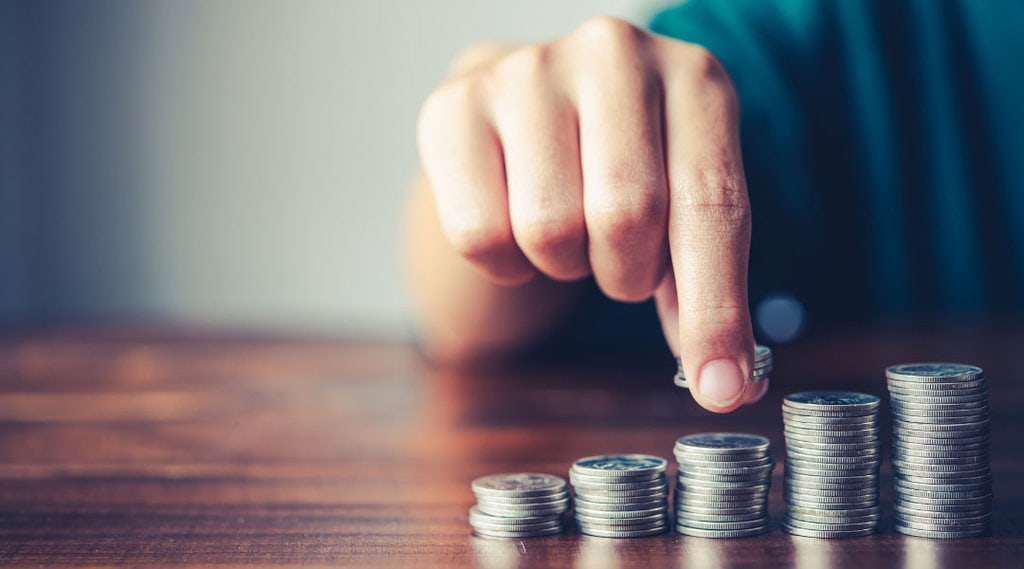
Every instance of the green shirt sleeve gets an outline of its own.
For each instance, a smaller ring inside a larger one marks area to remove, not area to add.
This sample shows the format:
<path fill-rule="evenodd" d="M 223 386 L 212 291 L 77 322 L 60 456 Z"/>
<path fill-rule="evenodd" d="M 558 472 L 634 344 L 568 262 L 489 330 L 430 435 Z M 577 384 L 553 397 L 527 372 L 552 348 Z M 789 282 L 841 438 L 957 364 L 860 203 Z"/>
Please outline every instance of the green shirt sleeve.
<path fill-rule="evenodd" d="M 755 220 L 751 259 L 751 301 L 776 290 L 791 293 L 805 304 L 813 321 L 878 319 L 929 320 L 939 317 L 988 318 L 1024 313 L 1024 125 L 1024 33 L 1024 1 L 995 1 L 693 0 L 659 12 L 650 26 L 655 32 L 708 47 L 728 68 L 741 98 L 743 153 Z"/>

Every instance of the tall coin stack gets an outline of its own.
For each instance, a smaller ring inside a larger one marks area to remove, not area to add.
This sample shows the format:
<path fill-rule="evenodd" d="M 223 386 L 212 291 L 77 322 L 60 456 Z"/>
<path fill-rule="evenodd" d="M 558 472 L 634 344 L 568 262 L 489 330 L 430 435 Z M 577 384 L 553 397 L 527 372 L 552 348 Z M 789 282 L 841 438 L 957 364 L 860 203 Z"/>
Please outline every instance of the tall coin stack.
<path fill-rule="evenodd" d="M 895 476 L 895 506 L 896 530 L 907 535 L 930 538 L 963 538 L 983 535 L 991 531 L 992 477 L 989 462 L 990 427 L 987 383 L 982 369 L 968 365 L 937 363 L 893 365 L 886 372 L 893 413 L 892 463 Z"/>
<path fill-rule="evenodd" d="M 784 528 L 791 534 L 819 538 L 839 538 L 865 536 L 874 533 L 880 516 L 878 497 L 878 473 L 881 460 L 879 414 L 879 397 L 857 393 L 826 391 L 793 393 L 785 398 L 782 406 L 787 454 L 785 466 L 784 495 L 787 506 Z"/>
<path fill-rule="evenodd" d="M 766 532 L 768 523 L 767 499 L 774 463 L 771 457 L 769 439 L 755 435 L 724 433 L 708 433 L 685 436 L 677 440 L 674 451 L 678 466 L 676 493 L 675 498 L 676 530 L 685 535 L 714 538 L 734 538 L 756 535 Z"/>
<path fill-rule="evenodd" d="M 751 382 L 756 383 L 769 378 L 773 369 L 773 357 L 771 349 L 766 346 L 760 345 L 756 345 L 754 353 L 754 366 L 751 375 Z M 677 357 L 677 372 L 674 377 L 674 383 L 676 386 L 689 389 L 689 384 L 683 370 L 681 359 Z"/>
<path fill-rule="evenodd" d="M 529 473 L 513 473 L 486 476 L 474 480 L 471 485 L 478 503 L 469 510 L 469 521 L 477 536 L 514 539 L 560 534 L 564 529 L 564 513 L 568 511 L 569 497 L 567 486 L 563 478 L 547 474 Z"/>
<path fill-rule="evenodd" d="M 570 480 L 575 491 L 574 514 L 576 525 L 581 533 L 594 536 L 617 538 L 642 537 L 664 533 L 668 528 L 668 486 L 665 474 L 667 463 L 664 459 L 650 455 L 627 454 L 587 457 L 576 461 L 570 471 Z"/>

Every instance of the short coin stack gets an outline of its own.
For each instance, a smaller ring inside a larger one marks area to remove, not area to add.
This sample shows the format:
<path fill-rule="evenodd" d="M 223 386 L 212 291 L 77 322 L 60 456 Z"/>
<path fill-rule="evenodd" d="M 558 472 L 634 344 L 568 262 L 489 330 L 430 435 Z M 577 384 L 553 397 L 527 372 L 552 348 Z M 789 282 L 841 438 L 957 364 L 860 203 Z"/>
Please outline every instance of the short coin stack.
<path fill-rule="evenodd" d="M 935 363 L 892 365 L 886 372 L 893 413 L 893 438 L 892 463 L 895 476 L 895 506 L 896 530 L 907 535 L 930 538 L 963 538 L 984 535 L 990 531 L 992 494 L 989 448 L 990 432 L 987 382 L 982 369 L 968 365 Z"/>
<path fill-rule="evenodd" d="M 784 527 L 790 534 L 819 538 L 839 538 L 865 536 L 875 532 L 880 515 L 878 496 L 878 471 L 881 460 L 879 422 L 880 398 L 866 394 L 830 391 L 811 391 L 791 394 L 785 398 L 782 406 L 787 453 L 784 492 L 787 508 Z"/>
<path fill-rule="evenodd" d="M 469 522 L 478 536 L 515 539 L 560 534 L 564 529 L 564 513 L 568 510 L 569 496 L 565 479 L 554 475 L 533 473 L 492 474 L 472 481 L 472 489 L 477 498 L 477 505 L 470 509 Z"/>
<path fill-rule="evenodd" d="M 760 345 L 756 345 L 754 353 L 754 366 L 751 375 L 751 382 L 756 383 L 769 378 L 773 369 L 773 358 L 771 349 L 766 346 Z M 689 384 L 683 370 L 681 359 L 677 357 L 676 359 L 678 371 L 674 377 L 674 384 L 679 387 L 685 388 L 689 389 Z"/>
<path fill-rule="evenodd" d="M 678 464 L 675 504 L 677 531 L 685 535 L 715 538 L 732 538 L 756 535 L 767 531 L 767 498 L 774 463 L 771 457 L 769 439 L 755 435 L 724 433 L 708 433 L 685 436 L 677 440 L 674 451 Z"/>
<path fill-rule="evenodd" d="M 581 533 L 594 536 L 617 538 L 642 537 L 664 533 L 668 528 L 668 486 L 665 474 L 667 463 L 664 459 L 650 455 L 627 454 L 587 457 L 576 461 L 570 471 L 570 480 L 575 491 L 574 514 L 576 525 Z"/>

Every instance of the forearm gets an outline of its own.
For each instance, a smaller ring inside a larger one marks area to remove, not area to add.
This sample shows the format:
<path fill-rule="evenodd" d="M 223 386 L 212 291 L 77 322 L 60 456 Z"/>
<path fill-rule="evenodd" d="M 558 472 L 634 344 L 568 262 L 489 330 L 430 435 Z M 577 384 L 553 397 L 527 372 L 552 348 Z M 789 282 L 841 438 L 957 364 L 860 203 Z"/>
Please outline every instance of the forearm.
<path fill-rule="evenodd" d="M 409 198 L 405 240 L 406 270 L 412 291 L 420 340 L 430 359 L 449 364 L 465 364 L 512 356 L 535 344 L 568 315 L 582 287 L 579 283 L 561 283 L 539 275 L 523 285 L 507 287 L 494 284 L 451 248 L 443 235 L 430 190 L 424 177 L 419 175 Z"/>

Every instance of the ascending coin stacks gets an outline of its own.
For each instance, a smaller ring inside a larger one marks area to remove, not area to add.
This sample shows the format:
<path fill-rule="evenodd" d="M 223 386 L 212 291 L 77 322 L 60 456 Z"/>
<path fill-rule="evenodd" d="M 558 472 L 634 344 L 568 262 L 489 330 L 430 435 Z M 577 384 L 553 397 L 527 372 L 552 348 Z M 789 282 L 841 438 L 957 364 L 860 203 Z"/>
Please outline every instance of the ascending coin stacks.
<path fill-rule="evenodd" d="M 469 511 L 469 521 L 476 534 L 483 537 L 502 538 L 518 538 L 535 537 L 558 534 L 564 530 L 564 515 L 569 507 L 569 495 L 565 480 L 558 476 L 536 473 L 512 473 L 491 475 L 479 478 L 472 482 L 472 488 L 478 503 Z"/>
<path fill-rule="evenodd" d="M 767 500 L 774 463 L 771 457 L 769 440 L 761 436 L 729 433 L 708 433 L 685 436 L 677 441 L 674 452 L 678 465 L 675 501 L 676 529 L 679 533 L 692 536 L 715 538 L 731 538 L 751 536 L 766 532 L 768 523 Z"/>
<path fill-rule="evenodd" d="M 880 403 L 879 397 L 857 393 L 829 391 L 813 391 L 790 394 L 782 405 L 787 457 L 785 467 L 784 496 L 787 507 L 784 527 L 790 534 L 819 538 L 840 538 L 866 536 L 875 532 L 880 515 L 878 496 L 878 475 L 881 456 L 878 412 Z"/>
<path fill-rule="evenodd" d="M 588 457 L 577 460 L 570 470 L 569 476 L 575 493 L 574 514 L 577 528 L 581 533 L 593 536 L 617 538 L 643 537 L 665 533 L 669 523 L 667 502 L 668 486 L 665 474 L 667 463 L 664 459 L 650 455 L 627 454 Z"/>
<path fill-rule="evenodd" d="M 991 532 L 992 476 L 989 463 L 990 426 L 987 383 L 981 368 L 960 364 L 926 363 L 891 366 L 886 372 L 893 413 L 892 464 L 895 475 L 895 505 L 896 531 L 913 536 L 931 538 L 963 538 L 980 536 Z"/>

